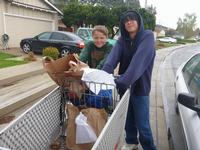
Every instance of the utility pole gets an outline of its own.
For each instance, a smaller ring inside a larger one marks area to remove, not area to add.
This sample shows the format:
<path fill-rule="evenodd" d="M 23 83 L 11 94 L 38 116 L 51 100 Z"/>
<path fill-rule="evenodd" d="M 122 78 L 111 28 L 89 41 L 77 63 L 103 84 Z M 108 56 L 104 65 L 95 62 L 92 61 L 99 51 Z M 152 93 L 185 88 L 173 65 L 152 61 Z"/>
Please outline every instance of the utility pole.
<path fill-rule="evenodd" d="M 145 9 L 147 9 L 147 0 L 145 0 Z"/>

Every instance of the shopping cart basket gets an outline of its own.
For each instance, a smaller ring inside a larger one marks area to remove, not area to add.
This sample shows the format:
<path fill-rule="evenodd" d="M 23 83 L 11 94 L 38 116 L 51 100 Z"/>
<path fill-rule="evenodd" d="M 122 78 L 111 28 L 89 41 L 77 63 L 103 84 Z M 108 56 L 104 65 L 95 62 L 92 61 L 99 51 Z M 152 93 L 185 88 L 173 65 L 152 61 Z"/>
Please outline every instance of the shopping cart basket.
<path fill-rule="evenodd" d="M 69 101 L 67 93 L 69 89 L 65 87 L 69 85 L 68 83 L 56 88 L 50 93 L 35 104 L 0 132 L 0 149 L 3 148 L 18 150 L 25 150 L 50 149 L 50 146 L 53 140 L 59 137 L 57 136 L 63 135 L 64 129 L 62 128 L 67 114 L 64 113 L 65 109 L 63 104 Z M 112 97 L 113 98 L 112 103 L 112 107 L 107 108 L 107 112 L 111 114 L 111 115 L 102 131 L 94 145 L 92 149 L 106 150 L 117 149 L 118 144 L 122 135 L 124 127 L 126 115 L 130 92 L 128 89 L 120 100 L 116 90 L 113 90 Z M 109 86 L 92 82 L 87 85 L 98 85 L 98 87 L 103 87 Z"/>

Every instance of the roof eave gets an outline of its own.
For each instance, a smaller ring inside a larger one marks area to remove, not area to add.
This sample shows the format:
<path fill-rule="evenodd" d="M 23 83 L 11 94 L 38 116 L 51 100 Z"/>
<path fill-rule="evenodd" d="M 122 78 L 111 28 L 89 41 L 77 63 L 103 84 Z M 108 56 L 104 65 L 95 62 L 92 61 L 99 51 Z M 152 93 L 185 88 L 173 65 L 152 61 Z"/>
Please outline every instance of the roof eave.
<path fill-rule="evenodd" d="M 54 9 L 61 15 L 63 15 L 63 13 L 55 6 L 50 2 L 47 0 L 43 0 Z"/>

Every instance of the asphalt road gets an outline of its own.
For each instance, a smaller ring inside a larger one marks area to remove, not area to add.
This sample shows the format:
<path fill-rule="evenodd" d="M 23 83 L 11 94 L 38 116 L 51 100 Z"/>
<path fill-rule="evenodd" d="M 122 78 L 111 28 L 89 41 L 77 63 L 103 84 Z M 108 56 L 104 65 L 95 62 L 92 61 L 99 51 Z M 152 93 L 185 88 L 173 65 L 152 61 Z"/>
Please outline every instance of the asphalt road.
<path fill-rule="evenodd" d="M 162 70 L 162 82 L 163 80 L 162 90 L 164 94 L 164 103 L 166 119 L 167 127 L 170 131 L 172 140 L 171 145 L 171 149 L 178 150 L 186 150 L 186 144 L 184 140 L 184 136 L 180 118 L 179 115 L 176 114 L 175 109 L 175 94 L 174 81 L 176 72 L 179 66 L 185 61 L 191 57 L 194 53 L 199 52 L 200 52 L 200 43 L 180 48 L 176 48 L 174 49 L 168 54 L 163 63 Z"/>

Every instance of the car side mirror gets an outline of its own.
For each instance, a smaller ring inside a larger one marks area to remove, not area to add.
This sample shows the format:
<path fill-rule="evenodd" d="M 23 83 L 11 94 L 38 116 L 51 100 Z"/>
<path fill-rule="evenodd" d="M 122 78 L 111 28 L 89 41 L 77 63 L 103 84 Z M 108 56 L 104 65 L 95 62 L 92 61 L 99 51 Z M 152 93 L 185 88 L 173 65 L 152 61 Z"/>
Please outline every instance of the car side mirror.
<path fill-rule="evenodd" d="M 38 36 L 35 36 L 34 39 L 38 40 Z"/>
<path fill-rule="evenodd" d="M 188 108 L 197 112 L 198 113 L 200 113 L 200 105 L 196 105 L 196 97 L 194 95 L 185 93 L 180 93 L 178 96 L 178 102 Z"/>

